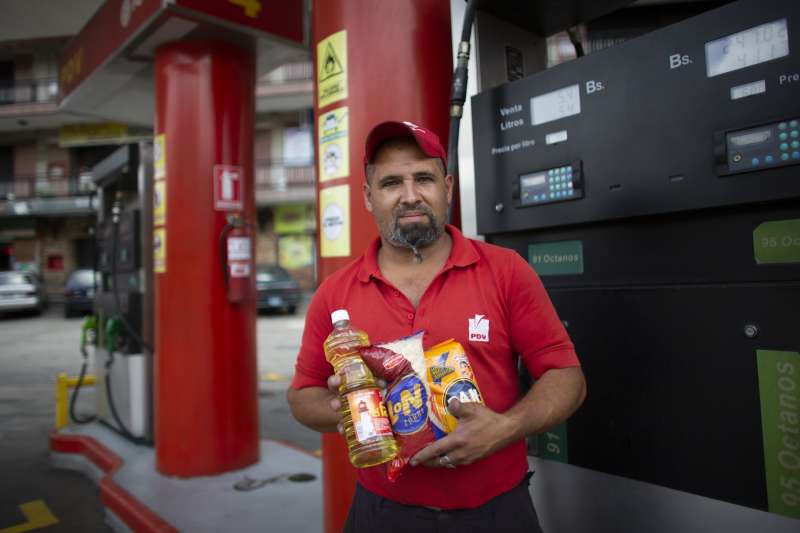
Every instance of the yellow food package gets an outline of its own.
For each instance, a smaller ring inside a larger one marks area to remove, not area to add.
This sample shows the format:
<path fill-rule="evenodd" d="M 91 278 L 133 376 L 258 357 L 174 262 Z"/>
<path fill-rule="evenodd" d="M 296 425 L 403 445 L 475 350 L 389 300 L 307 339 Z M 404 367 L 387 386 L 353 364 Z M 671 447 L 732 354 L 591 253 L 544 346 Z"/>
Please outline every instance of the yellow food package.
<path fill-rule="evenodd" d="M 431 417 L 436 430 L 442 434 L 437 434 L 437 438 L 451 432 L 457 425 L 458 421 L 456 417 L 449 413 L 448 402 L 454 397 L 465 403 L 473 402 L 482 404 L 483 400 L 467 356 L 461 344 L 449 338 L 424 352 L 425 359 L 426 377 L 430 392 L 430 405 L 435 416 Z"/>

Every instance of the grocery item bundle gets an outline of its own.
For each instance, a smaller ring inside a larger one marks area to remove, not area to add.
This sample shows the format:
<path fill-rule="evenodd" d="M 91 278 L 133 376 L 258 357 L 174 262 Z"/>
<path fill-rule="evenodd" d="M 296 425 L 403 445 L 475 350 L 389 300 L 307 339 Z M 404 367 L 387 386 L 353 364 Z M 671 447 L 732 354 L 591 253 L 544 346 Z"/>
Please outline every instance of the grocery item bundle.
<path fill-rule="evenodd" d="M 385 402 L 391 426 L 399 449 L 396 457 L 389 462 L 387 468 L 388 478 L 393 481 L 399 477 L 411 458 L 425 446 L 455 429 L 458 420 L 448 411 L 448 402 L 452 398 L 458 398 L 461 402 L 483 402 L 467 356 L 460 344 L 450 339 L 423 352 L 422 339 L 424 332 L 418 333 L 392 342 L 369 346 L 361 346 L 358 350 L 363 360 L 374 375 L 387 381 Z"/>

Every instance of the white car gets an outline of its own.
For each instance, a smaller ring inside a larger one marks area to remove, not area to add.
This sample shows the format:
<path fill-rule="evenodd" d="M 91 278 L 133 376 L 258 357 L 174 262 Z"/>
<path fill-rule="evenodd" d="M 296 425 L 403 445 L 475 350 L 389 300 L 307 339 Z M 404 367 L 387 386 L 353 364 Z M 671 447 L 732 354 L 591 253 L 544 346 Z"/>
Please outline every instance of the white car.
<path fill-rule="evenodd" d="M 29 311 L 39 315 L 45 308 L 47 301 L 44 289 L 34 274 L 14 271 L 0 272 L 0 313 L 6 312 Z"/>

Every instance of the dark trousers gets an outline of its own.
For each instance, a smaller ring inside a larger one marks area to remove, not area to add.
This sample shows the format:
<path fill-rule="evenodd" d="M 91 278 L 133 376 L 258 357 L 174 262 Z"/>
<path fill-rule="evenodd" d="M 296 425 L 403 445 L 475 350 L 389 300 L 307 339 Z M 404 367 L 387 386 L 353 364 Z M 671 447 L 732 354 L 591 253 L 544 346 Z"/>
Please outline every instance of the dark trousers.
<path fill-rule="evenodd" d="M 515 488 L 494 498 L 478 508 L 458 510 L 436 510 L 424 507 L 410 506 L 397 503 L 372 493 L 357 484 L 354 498 L 343 531 L 349 533 L 474 533 L 492 532 L 513 533 L 542 533 L 528 488 L 531 474 L 529 474 Z"/>

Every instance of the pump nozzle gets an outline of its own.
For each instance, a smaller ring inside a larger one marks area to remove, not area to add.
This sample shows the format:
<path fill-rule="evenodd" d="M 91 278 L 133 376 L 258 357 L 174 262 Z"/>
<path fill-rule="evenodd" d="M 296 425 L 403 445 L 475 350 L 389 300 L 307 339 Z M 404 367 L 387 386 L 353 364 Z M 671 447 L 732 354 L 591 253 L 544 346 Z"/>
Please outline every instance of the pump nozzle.
<path fill-rule="evenodd" d="M 113 353 L 117 349 L 120 337 L 122 326 L 120 319 L 116 318 L 110 318 L 106 321 L 105 328 L 105 335 L 106 347 L 109 353 Z"/>
<path fill-rule="evenodd" d="M 93 344 L 95 340 L 97 327 L 97 318 L 92 315 L 85 317 L 82 325 L 80 341 L 80 349 L 83 356 L 87 358 L 86 348 L 87 344 Z"/>

